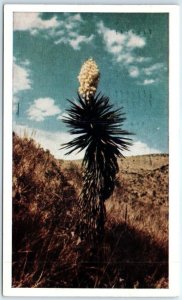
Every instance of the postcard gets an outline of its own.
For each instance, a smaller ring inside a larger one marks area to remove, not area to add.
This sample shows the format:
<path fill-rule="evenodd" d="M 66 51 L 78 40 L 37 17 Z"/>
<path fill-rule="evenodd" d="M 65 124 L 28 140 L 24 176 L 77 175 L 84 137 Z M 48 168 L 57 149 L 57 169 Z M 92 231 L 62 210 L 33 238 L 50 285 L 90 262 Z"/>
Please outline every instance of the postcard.
<path fill-rule="evenodd" d="M 179 240 L 179 175 L 179 74 L 179 7 L 174 5 L 9 5 L 4 6 L 4 144 L 3 261 L 3 284 L 5 296 L 25 296 L 142 297 L 177 296 L 179 288 Z"/>

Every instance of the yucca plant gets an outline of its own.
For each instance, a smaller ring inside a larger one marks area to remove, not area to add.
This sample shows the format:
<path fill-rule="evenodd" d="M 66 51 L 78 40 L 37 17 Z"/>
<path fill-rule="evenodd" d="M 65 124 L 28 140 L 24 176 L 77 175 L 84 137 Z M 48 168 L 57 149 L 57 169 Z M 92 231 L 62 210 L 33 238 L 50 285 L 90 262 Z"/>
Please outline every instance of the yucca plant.
<path fill-rule="evenodd" d="M 118 165 L 117 158 L 122 156 L 122 151 L 127 150 L 131 140 L 125 136 L 130 134 L 121 128 L 125 119 L 122 108 L 114 109 L 112 104 L 109 103 L 109 98 L 102 95 L 100 93 L 96 95 L 96 90 L 100 75 L 96 64 L 91 58 L 83 64 L 78 78 L 80 82 L 80 86 L 78 96 L 77 103 L 69 100 L 71 107 L 67 110 L 68 114 L 63 120 L 69 128 L 70 133 L 78 136 L 71 141 L 63 145 L 63 148 L 69 149 L 67 155 L 75 151 L 81 151 L 85 149 L 85 155 L 82 164 L 84 172 L 83 175 L 83 185 L 79 200 L 80 202 L 79 233 L 82 238 L 89 238 L 94 241 L 97 238 L 102 238 L 104 234 L 104 225 L 106 215 L 104 201 L 110 197 L 114 190 L 116 175 L 118 171 Z"/>

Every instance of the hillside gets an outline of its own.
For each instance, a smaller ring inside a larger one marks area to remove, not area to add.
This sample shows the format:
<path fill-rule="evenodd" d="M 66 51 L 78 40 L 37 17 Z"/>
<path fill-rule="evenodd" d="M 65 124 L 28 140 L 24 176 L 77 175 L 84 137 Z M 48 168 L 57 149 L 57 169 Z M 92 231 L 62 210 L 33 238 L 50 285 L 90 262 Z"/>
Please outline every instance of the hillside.
<path fill-rule="evenodd" d="M 120 167 L 114 192 L 110 199 L 106 201 L 107 218 L 104 242 L 95 249 L 91 248 L 89 244 L 81 242 L 76 233 L 76 229 L 79 213 L 78 198 L 82 183 L 81 161 L 68 161 L 56 160 L 50 153 L 37 146 L 34 141 L 14 135 L 13 140 L 13 287 L 83 287 L 142 288 L 168 288 L 168 155 L 150 155 L 124 158 L 119 163 Z"/>
<path fill-rule="evenodd" d="M 70 246 L 70 236 L 75 224 L 75 217 L 76 193 L 74 187 L 69 184 L 63 174 L 60 163 L 56 161 L 49 151 L 45 151 L 35 144 L 33 140 L 25 138 L 23 140 L 14 134 L 13 139 L 13 286 L 20 287 L 26 286 L 30 287 L 38 287 L 44 284 L 44 280 L 49 286 L 49 273 L 54 274 L 56 268 L 54 261 L 59 261 L 62 266 L 66 266 L 72 264 L 74 259 L 74 253 L 70 256 L 63 252 L 67 252 Z M 60 285 L 64 285 L 64 278 L 60 281 Z"/>

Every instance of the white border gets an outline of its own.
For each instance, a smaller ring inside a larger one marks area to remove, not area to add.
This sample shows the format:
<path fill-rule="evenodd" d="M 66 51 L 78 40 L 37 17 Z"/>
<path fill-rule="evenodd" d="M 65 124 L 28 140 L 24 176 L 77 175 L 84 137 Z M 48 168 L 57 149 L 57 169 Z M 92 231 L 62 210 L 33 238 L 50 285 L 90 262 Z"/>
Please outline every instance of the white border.
<path fill-rule="evenodd" d="M 157 297 L 163 296 L 166 297 L 179 296 L 179 110 L 179 15 L 179 6 L 175 5 L 16 5 L 6 4 L 4 7 L 4 158 L 3 187 L 4 191 L 3 222 L 3 296 L 49 296 L 76 297 L 80 296 L 85 297 Z M 41 288 L 37 289 L 29 288 L 11 288 L 11 237 L 12 231 L 11 227 L 12 221 L 12 130 L 12 76 L 13 54 L 13 12 L 53 12 L 113 12 L 117 13 L 130 12 L 148 12 L 159 13 L 164 12 L 169 13 L 169 26 L 170 30 L 169 39 L 169 68 L 170 72 L 169 81 L 169 131 L 170 175 L 169 206 L 169 221 L 170 225 L 169 232 L 169 289 L 85 289 Z"/>

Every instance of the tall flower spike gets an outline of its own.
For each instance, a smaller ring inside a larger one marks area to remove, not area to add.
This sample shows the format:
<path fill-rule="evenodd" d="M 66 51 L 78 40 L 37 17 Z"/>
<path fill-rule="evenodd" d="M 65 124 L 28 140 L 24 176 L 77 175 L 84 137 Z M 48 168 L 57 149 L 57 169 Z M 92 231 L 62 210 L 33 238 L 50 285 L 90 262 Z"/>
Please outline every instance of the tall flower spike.
<path fill-rule="evenodd" d="M 68 155 L 74 151 L 81 151 L 85 149 L 85 153 L 83 161 L 83 184 L 79 199 L 80 208 L 77 227 L 79 236 L 83 239 L 88 239 L 95 243 L 103 239 L 104 233 L 104 225 L 106 218 L 105 201 L 112 195 L 116 180 L 116 176 L 119 169 L 117 159 L 122 156 L 122 151 L 128 149 L 131 141 L 127 136 L 131 134 L 122 128 L 125 118 L 121 109 L 114 109 L 108 97 L 99 94 L 95 95 L 100 74 L 96 62 L 89 58 L 83 65 L 78 77 L 80 84 L 77 104 L 69 100 L 71 107 L 67 110 L 68 114 L 64 117 L 63 121 L 69 128 L 70 133 L 77 136 L 71 141 L 61 147 L 69 150 Z"/>
<path fill-rule="evenodd" d="M 100 75 L 100 73 L 97 65 L 95 61 L 91 58 L 84 62 L 84 63 L 81 68 L 78 78 L 80 85 L 79 90 L 78 90 L 80 95 L 87 101 L 89 101 L 91 97 L 95 95 L 99 79 Z"/>

